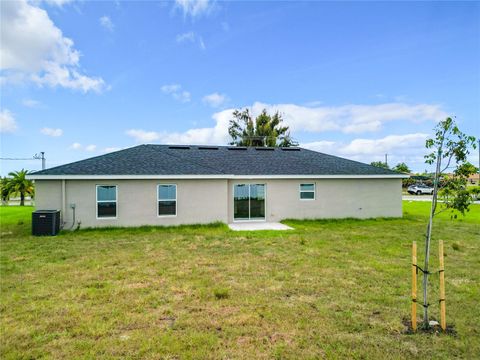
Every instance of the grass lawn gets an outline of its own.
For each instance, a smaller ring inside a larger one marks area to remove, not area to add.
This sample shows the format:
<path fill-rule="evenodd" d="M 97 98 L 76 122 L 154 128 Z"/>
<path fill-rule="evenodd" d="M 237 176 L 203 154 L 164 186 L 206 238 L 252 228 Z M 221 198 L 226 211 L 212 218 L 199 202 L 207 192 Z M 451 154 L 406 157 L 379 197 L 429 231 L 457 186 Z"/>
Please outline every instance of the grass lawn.
<path fill-rule="evenodd" d="M 480 205 L 473 206 L 466 218 L 452 221 L 446 213 L 435 221 L 432 266 L 437 269 L 438 238 L 445 240 L 446 256 L 447 323 L 455 325 L 457 336 L 446 335 L 404 334 L 403 318 L 408 318 L 410 306 L 411 242 L 415 239 L 419 245 L 419 262 L 423 259 L 423 235 L 426 226 L 429 203 L 404 201 L 404 219 L 317 221 L 286 221 L 296 230 L 285 232 L 231 232 L 224 225 L 169 228 L 154 228 L 87 230 L 40 238 L 30 236 L 30 207 L 0 207 L 1 231 L 0 357 L 4 359 L 35 358 L 146 358 L 150 359 L 255 358 L 315 358 L 402 359 L 406 358 L 465 359 L 478 358 L 480 351 Z M 438 275 L 432 277 L 431 316 L 438 319 Z"/>

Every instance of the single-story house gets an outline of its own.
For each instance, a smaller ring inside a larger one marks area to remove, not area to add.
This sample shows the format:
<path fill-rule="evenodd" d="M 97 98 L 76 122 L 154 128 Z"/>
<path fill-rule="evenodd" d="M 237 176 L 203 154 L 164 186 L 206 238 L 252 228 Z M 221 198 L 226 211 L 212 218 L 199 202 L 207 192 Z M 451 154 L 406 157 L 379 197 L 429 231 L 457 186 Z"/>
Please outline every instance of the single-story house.
<path fill-rule="evenodd" d="M 36 181 L 36 210 L 60 210 L 65 227 L 91 227 L 114 226 L 171 225 L 218 222 L 262 221 L 273 222 L 288 219 L 402 217 L 402 180 L 406 175 L 354 161 L 297 147 L 281 148 L 260 147 L 141 145 L 135 147 L 32 173 L 28 177 Z"/>

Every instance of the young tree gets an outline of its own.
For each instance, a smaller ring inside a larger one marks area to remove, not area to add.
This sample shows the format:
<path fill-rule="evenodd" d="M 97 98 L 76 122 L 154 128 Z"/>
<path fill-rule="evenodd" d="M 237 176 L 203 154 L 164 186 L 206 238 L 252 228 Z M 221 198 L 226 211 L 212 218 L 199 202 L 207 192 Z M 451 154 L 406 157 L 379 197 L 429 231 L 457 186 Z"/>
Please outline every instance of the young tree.
<path fill-rule="evenodd" d="M 466 185 L 469 168 L 467 161 L 467 157 L 471 148 L 477 148 L 474 136 L 468 136 L 460 131 L 453 119 L 449 117 L 443 121 L 439 122 L 435 128 L 435 138 L 426 140 L 426 148 L 432 152 L 425 156 L 425 162 L 430 165 L 436 163 L 436 169 L 433 182 L 434 189 L 429 220 L 427 228 L 425 244 L 425 254 L 423 274 L 423 306 L 424 310 L 423 319 L 423 324 L 424 328 L 429 328 L 428 307 L 428 276 L 430 248 L 432 233 L 433 219 L 435 215 L 442 211 L 450 210 L 455 213 L 457 211 L 463 214 L 467 211 L 472 200 L 466 189 Z M 443 209 L 437 212 L 437 200 L 439 193 L 439 186 L 440 175 L 448 169 L 451 164 L 455 166 L 454 177 L 447 179 L 442 190 L 442 205 Z M 444 166 L 442 170 L 442 162 Z"/>
<path fill-rule="evenodd" d="M 22 170 L 14 172 L 10 172 L 9 175 L 11 178 L 9 181 L 9 186 L 12 193 L 16 193 L 20 194 L 20 206 L 24 206 L 25 195 L 29 195 L 33 196 L 34 192 L 34 186 L 31 180 L 26 179 L 26 175 L 29 174 L 27 170 L 22 169 Z"/>
<path fill-rule="evenodd" d="M 392 169 L 395 171 L 402 173 L 407 173 L 407 174 L 411 172 L 411 171 L 407 165 L 406 163 L 402 162 L 400 163 L 399 163 Z"/>
<path fill-rule="evenodd" d="M 371 162 L 370 165 L 377 167 L 388 169 L 389 169 L 388 165 L 386 163 L 379 161 L 373 161 L 375 162 Z"/>
<path fill-rule="evenodd" d="M 249 110 L 246 109 L 242 111 L 236 109 L 233 113 L 233 119 L 230 120 L 228 132 L 232 140 L 229 144 L 240 146 L 257 146 L 284 147 L 297 146 L 298 144 L 291 138 L 288 126 L 282 126 L 283 119 L 279 111 L 270 116 L 265 109 L 254 119 Z"/>

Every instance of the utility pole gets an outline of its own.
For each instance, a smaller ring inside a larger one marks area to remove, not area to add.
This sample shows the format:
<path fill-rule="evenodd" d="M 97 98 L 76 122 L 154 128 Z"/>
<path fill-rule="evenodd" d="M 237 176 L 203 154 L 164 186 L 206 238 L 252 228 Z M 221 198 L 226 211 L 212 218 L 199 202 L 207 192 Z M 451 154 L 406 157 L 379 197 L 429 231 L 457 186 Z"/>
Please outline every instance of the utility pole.
<path fill-rule="evenodd" d="M 40 159 L 42 162 L 42 170 L 45 170 L 46 166 L 46 159 L 44 155 L 45 155 L 45 152 L 41 151 L 43 152 L 40 152 L 40 155 L 36 154 L 33 157 L 33 159 Z"/>
<path fill-rule="evenodd" d="M 388 154 L 385 154 L 385 164 L 388 168 Z"/>

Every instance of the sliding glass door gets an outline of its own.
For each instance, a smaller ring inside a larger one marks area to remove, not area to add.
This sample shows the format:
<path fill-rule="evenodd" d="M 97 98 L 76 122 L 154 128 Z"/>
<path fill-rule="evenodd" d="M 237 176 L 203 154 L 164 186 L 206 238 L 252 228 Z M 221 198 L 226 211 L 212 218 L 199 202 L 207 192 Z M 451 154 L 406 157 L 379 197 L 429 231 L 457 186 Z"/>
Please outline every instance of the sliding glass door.
<path fill-rule="evenodd" d="M 234 220 L 265 220 L 265 184 L 236 184 L 234 187 Z"/>

